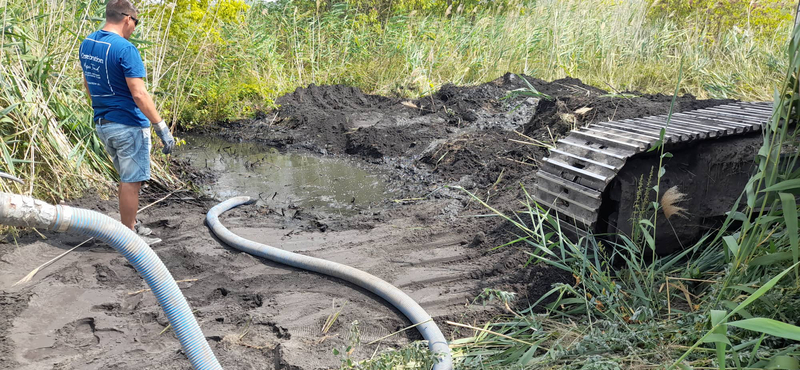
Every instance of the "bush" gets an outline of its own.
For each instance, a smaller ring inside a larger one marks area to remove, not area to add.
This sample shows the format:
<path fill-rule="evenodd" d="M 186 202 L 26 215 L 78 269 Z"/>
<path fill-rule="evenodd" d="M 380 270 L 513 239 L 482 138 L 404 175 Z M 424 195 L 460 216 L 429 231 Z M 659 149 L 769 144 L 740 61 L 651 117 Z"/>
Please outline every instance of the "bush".
<path fill-rule="evenodd" d="M 763 37 L 771 37 L 784 23 L 793 20 L 794 2 L 786 0 L 730 0 L 726 1 L 714 0 L 654 0 L 651 4 L 648 16 L 651 20 L 668 19 L 676 24 L 680 28 L 693 28 L 705 32 L 715 38 L 722 33 L 735 27 L 754 30 L 756 35 Z"/>

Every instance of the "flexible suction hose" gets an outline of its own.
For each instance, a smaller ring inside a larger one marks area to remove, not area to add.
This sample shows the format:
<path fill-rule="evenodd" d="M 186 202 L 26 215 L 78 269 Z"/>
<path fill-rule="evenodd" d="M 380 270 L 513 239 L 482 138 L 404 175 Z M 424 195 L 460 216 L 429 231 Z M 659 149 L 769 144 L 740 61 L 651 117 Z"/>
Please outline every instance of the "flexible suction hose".
<path fill-rule="evenodd" d="M 228 245 L 244 252 L 286 265 L 335 277 L 355 284 L 383 298 L 403 313 L 414 324 L 420 324 L 416 327 L 422 335 L 429 343 L 429 348 L 439 359 L 433 370 L 449 370 L 453 368 L 451 353 L 445 337 L 429 315 L 414 300 L 397 288 L 377 277 L 357 269 L 338 263 L 294 253 L 248 240 L 237 236 L 222 225 L 217 217 L 224 212 L 240 205 L 251 203 L 250 198 L 245 196 L 232 198 L 217 205 L 210 209 L 206 218 L 208 225 L 216 236 Z"/>
<path fill-rule="evenodd" d="M 145 280 L 163 309 L 189 360 L 195 369 L 212 370 L 222 369 L 206 340 L 188 304 L 168 270 L 153 250 L 132 231 L 117 221 L 98 212 L 61 205 L 55 206 L 32 198 L 14 194 L 0 193 L 0 224 L 12 226 L 45 228 L 60 232 L 71 232 L 94 237 L 107 243 L 122 254 L 129 261 Z"/>

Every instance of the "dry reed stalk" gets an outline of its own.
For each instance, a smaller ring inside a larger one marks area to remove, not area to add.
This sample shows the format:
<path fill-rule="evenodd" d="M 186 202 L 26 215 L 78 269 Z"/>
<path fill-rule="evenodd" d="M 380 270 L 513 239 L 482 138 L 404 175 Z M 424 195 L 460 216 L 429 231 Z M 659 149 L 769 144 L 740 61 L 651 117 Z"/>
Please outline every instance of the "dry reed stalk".
<path fill-rule="evenodd" d="M 13 286 L 30 282 L 35 275 L 44 268 L 48 266 L 57 261 L 76 249 L 82 246 L 95 238 L 90 238 L 68 250 L 64 252 L 58 256 L 44 263 L 32 271 L 27 275 L 23 278 L 12 285 Z"/>
<path fill-rule="evenodd" d="M 25 184 L 24 181 L 18 178 L 11 175 L 7 174 L 3 172 L 0 172 L 0 177 L 3 178 L 11 180 L 24 185 Z"/>
<path fill-rule="evenodd" d="M 169 197 L 183 188 L 183 186 L 182 186 L 178 188 L 169 193 L 165 196 L 139 209 L 137 213 L 141 213 L 152 206 L 165 200 Z"/>
<path fill-rule="evenodd" d="M 487 329 L 479 328 L 474 326 L 447 321 L 444 321 L 448 324 L 451 325 L 470 329 L 498 336 L 507 339 L 520 343 L 530 346 L 533 346 L 534 344 L 529 342 L 517 339 L 510 336 L 492 331 Z"/>
<path fill-rule="evenodd" d="M 686 213 L 687 209 L 676 205 L 678 203 L 686 200 L 686 194 L 682 193 L 678 190 L 678 186 L 677 185 L 668 189 L 663 195 L 660 202 L 663 211 L 667 219 L 671 218 L 674 215 L 685 218 L 689 218 Z"/>
<path fill-rule="evenodd" d="M 347 302 L 337 311 L 332 312 L 327 318 L 321 330 L 321 334 L 326 335 L 338 318 Z M 332 307 L 335 311 L 335 298 L 332 302 Z"/>
<path fill-rule="evenodd" d="M 381 341 L 385 339 L 395 335 L 413 328 L 428 322 L 430 322 L 434 320 L 432 318 L 416 324 L 414 324 L 394 332 L 385 336 L 372 341 L 366 344 L 368 346 Z"/>

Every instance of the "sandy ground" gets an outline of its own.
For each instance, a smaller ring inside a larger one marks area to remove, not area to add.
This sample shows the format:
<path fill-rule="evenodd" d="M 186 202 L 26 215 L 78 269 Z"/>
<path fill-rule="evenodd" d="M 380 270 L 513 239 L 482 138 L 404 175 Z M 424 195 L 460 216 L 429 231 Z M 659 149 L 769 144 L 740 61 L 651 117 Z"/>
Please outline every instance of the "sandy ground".
<path fill-rule="evenodd" d="M 295 368 L 304 369 L 337 368 L 341 359 L 332 350 L 342 350 L 355 341 L 350 332 L 357 330 L 360 343 L 367 343 L 410 325 L 398 312 L 385 304 L 381 299 L 349 283 L 264 261 L 221 245 L 204 226 L 204 213 L 210 203 L 166 202 L 149 210 L 142 216 L 165 242 L 153 247 L 177 280 L 193 280 L 179 283 L 223 366 L 234 369 Z M 46 241 L 34 234 L 2 246 L 2 308 L 6 315 L 2 324 L 2 369 L 128 369 L 147 363 L 146 368 L 190 369 L 171 330 L 161 335 L 168 322 L 150 292 L 138 292 L 147 286 L 124 258 L 104 243 L 88 243 L 36 276 L 32 282 L 11 288 L 12 284 L 40 264 L 84 240 L 80 237 L 46 233 Z M 464 218 L 455 225 L 445 217 L 429 217 L 432 211 L 443 204 L 409 205 L 377 215 L 358 215 L 359 228 L 321 232 L 295 219 L 270 213 L 267 207 L 251 206 L 224 214 L 223 222 L 235 233 L 249 239 L 288 250 L 347 264 L 379 276 L 407 292 L 436 318 L 470 322 L 475 318 L 485 319 L 500 312 L 500 307 L 473 301 L 483 287 L 513 289 L 524 259 L 521 253 L 511 249 L 489 254 L 469 238 L 471 228 L 481 228 L 479 219 Z M 413 330 L 386 339 L 379 344 L 358 346 L 353 358 L 368 358 L 377 349 L 400 346 L 420 337 Z M 329 316 L 338 312 L 338 319 L 326 333 L 321 332 Z"/>
<path fill-rule="evenodd" d="M 345 217 L 312 210 L 288 210 L 266 201 L 224 214 L 221 222 L 240 236 L 277 247 L 346 264 L 369 272 L 403 289 L 434 317 L 450 339 L 470 335 L 443 324 L 448 320 L 479 324 L 505 312 L 498 303 L 475 299 L 486 287 L 518 293 L 515 309 L 526 308 L 557 282 L 570 282 L 571 275 L 545 266 L 526 266 L 527 253 L 515 246 L 492 250 L 513 237 L 513 230 L 496 219 L 473 217 L 488 212 L 450 185 L 462 185 L 506 211 L 517 208 L 521 184 L 530 187 L 537 160 L 547 153 L 542 147 L 523 143 L 533 139 L 547 141 L 576 125 L 605 120 L 664 114 L 669 108 L 670 96 L 608 97 L 606 92 L 570 79 L 548 82 L 530 79 L 537 90 L 556 98 L 551 101 L 525 96 L 502 100 L 511 91 L 525 86 L 517 76 L 507 75 L 495 81 L 474 87 L 445 86 L 434 95 L 414 100 L 366 95 L 353 88 L 338 86 L 309 86 L 279 99 L 280 109 L 253 121 L 228 123 L 204 132 L 230 140 L 265 143 L 285 151 L 345 157 L 384 169 L 395 199 L 414 198 L 403 202 L 390 201 Z M 204 225 L 205 212 L 217 202 L 178 194 L 146 211 L 141 217 L 164 242 L 153 247 L 179 282 L 220 362 L 227 369 L 327 369 L 340 367 L 342 357 L 333 354 L 359 342 L 351 356 L 357 360 L 369 358 L 377 351 L 397 347 L 421 338 L 412 329 L 370 345 L 365 344 L 410 325 L 402 315 L 372 294 L 342 281 L 264 261 L 228 248 L 216 240 Z M 81 236 L 26 232 L 15 238 L 7 235 L 0 247 L 0 369 L 190 369 L 171 330 L 164 331 L 167 320 L 140 277 L 124 258 L 102 242 L 90 242 L 38 274 L 30 284 L 11 285 L 37 266 L 86 239 Z M 115 202 L 86 198 L 67 203 L 118 217 Z M 678 100 L 678 110 L 695 109 L 727 101 L 698 101 L 686 95 Z M 141 200 L 143 205 L 164 195 L 154 191 Z M 326 320 L 338 313 L 336 321 L 323 333 Z"/>

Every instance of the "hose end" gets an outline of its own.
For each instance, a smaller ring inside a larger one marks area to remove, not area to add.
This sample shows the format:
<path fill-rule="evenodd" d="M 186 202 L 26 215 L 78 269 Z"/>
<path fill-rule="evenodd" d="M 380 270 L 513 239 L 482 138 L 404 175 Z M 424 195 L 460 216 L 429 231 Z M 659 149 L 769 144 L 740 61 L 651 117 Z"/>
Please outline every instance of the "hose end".
<path fill-rule="evenodd" d="M 57 216 L 55 222 L 53 226 L 53 230 L 57 232 L 66 232 L 71 224 L 73 212 L 72 211 L 72 207 L 59 205 L 55 207 L 57 211 Z"/>

